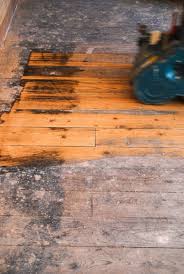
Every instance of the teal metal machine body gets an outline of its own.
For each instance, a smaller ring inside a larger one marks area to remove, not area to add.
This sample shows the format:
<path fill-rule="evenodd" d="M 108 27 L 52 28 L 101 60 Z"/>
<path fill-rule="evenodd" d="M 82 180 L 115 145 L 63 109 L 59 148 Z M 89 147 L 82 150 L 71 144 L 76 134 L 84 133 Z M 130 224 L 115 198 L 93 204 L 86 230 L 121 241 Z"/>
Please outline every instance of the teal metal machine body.
<path fill-rule="evenodd" d="M 135 58 L 134 67 L 132 71 L 132 82 L 134 90 L 135 95 L 138 100 L 146 104 L 163 104 L 179 96 L 184 97 L 184 13 L 183 11 L 181 23 L 177 25 L 177 13 L 173 13 L 173 20 L 171 28 L 167 33 L 161 33 L 159 39 L 154 45 L 150 43 L 151 33 L 147 31 L 147 26 L 143 25 L 139 26 L 140 37 L 138 42 L 139 50 Z M 184 1 L 182 1 L 183 9 L 184 11 Z"/>
<path fill-rule="evenodd" d="M 135 96 L 142 102 L 146 104 L 161 104 L 165 103 L 174 98 L 178 96 L 184 96 L 184 45 L 178 44 L 179 45 L 174 45 L 168 49 L 163 51 L 153 51 L 146 57 L 136 63 L 135 62 L 133 83 Z"/>

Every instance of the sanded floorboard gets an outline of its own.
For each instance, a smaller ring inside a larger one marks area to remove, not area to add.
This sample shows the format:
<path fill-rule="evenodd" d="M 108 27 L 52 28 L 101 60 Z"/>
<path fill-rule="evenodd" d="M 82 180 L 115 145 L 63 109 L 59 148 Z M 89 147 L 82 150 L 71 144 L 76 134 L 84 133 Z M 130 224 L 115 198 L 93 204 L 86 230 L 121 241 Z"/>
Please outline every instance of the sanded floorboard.
<path fill-rule="evenodd" d="M 43 77 L 47 77 L 47 80 L 52 80 L 52 77 L 68 77 L 85 78 L 89 79 L 92 78 L 98 78 L 103 80 L 106 79 L 117 79 L 121 80 L 121 77 L 125 79 L 129 79 L 128 77 L 130 73 L 130 70 L 125 67 L 127 66 L 120 68 L 114 67 L 110 67 L 110 64 L 109 66 L 100 68 L 98 66 L 92 67 L 88 67 L 66 66 L 53 66 L 55 67 L 45 66 L 40 67 L 28 66 L 25 70 L 24 75 L 22 79 L 23 80 L 30 79 L 26 77 L 32 77 L 32 79 L 43 76 Z"/>
<path fill-rule="evenodd" d="M 99 99 L 110 98 L 108 99 L 119 98 L 134 98 L 133 94 L 128 90 L 124 92 L 120 91 L 122 90 L 117 91 L 113 91 L 113 89 L 109 89 L 109 91 L 97 89 L 96 91 L 94 86 L 90 92 L 90 89 L 86 90 L 81 90 L 73 92 L 65 92 L 61 90 L 61 91 L 56 90 L 53 92 L 48 91 L 40 92 L 36 91 L 36 94 L 33 90 L 33 92 L 26 92 L 24 89 L 24 94 L 21 96 L 22 100 L 49 100 L 53 101 L 60 100 L 64 100 L 69 100 L 76 97 L 80 99 L 87 98 L 90 100 L 95 98 Z"/>
<path fill-rule="evenodd" d="M 20 145 L 18 146 L 2 146 L 0 150 L 0 155 L 1 166 L 12 166 L 16 165 L 21 166 L 38 165 L 43 164 L 41 165 L 61 164 L 64 162 L 78 162 L 82 161 L 99 159 L 104 158 L 110 157 L 125 156 L 157 156 L 158 158 L 162 156 L 165 157 L 184 157 L 184 148 L 169 147 L 163 148 L 165 147 L 121 147 L 109 145 L 105 146 L 87 147 L 63 147 L 37 146 L 24 146 Z"/>
<path fill-rule="evenodd" d="M 121 112 L 126 112 L 139 111 L 143 111 L 148 110 L 154 112 L 155 107 L 151 105 L 144 105 L 134 100 L 134 99 L 117 97 L 113 98 L 103 98 L 105 99 L 99 98 L 94 97 L 90 98 L 84 98 L 74 97 L 69 98 L 61 100 L 43 100 L 45 99 L 39 100 L 21 100 L 15 103 L 13 110 L 18 110 L 25 109 L 23 110 L 32 109 L 38 109 L 60 110 L 69 110 L 86 111 L 90 112 L 94 111 L 112 111 L 117 113 L 123 111 Z M 178 110 L 183 113 L 184 109 L 183 104 L 178 102 L 174 103 L 171 103 L 167 105 L 161 105 L 156 107 L 156 111 L 165 111 L 167 115 L 168 113 L 175 114 Z"/>
<path fill-rule="evenodd" d="M 28 65 L 31 66 L 37 67 L 46 66 L 88 66 L 109 67 L 107 66 L 115 67 L 119 67 L 131 69 L 132 65 L 128 63 L 128 55 L 116 54 L 102 54 L 104 53 L 98 54 L 100 53 L 96 54 L 95 53 L 91 54 L 74 53 L 68 54 L 59 53 L 39 52 L 31 52 L 30 57 Z"/>
<path fill-rule="evenodd" d="M 109 94 L 107 93 L 113 94 L 117 92 L 121 92 L 122 95 L 128 91 L 129 96 L 132 91 L 132 87 L 128 84 L 130 83 L 124 84 L 122 86 L 121 82 L 110 81 L 108 82 L 103 82 L 103 85 L 98 85 L 100 84 L 96 81 L 97 82 L 91 80 L 91 81 L 86 82 L 81 81 L 81 82 L 69 80 L 63 80 L 54 82 L 50 81 L 31 81 L 26 83 L 24 87 L 24 92 L 32 92 L 41 93 L 46 95 L 47 93 L 51 95 L 57 93 L 75 93 L 80 92 L 80 94 L 96 94 L 100 95 L 102 93 Z"/>
<path fill-rule="evenodd" d="M 115 114 L 107 113 L 83 113 L 69 112 L 63 113 L 58 111 L 55 112 L 44 110 L 45 111 L 33 110 L 12 111 L 12 112 L 8 114 L 4 114 L 1 118 L 1 121 L 6 121 L 6 126 L 19 127 L 64 127 L 95 128 L 99 128 L 134 129 L 138 129 L 138 128 L 146 130 L 151 129 L 169 129 L 172 131 L 173 128 L 178 129 L 184 129 L 184 116 L 181 114 L 150 114 L 146 115 L 137 113 L 137 115 L 133 114 L 135 113 L 129 114 L 113 113 Z M 1 122 L 0 127 L 5 126 Z"/>
<path fill-rule="evenodd" d="M 59 163 L 65 161 L 93 160 L 105 157 L 120 156 L 137 156 L 150 155 L 183 156 L 184 152 L 183 145 L 183 112 L 184 108 L 182 102 L 176 101 L 165 105 L 157 106 L 143 105 L 134 98 L 132 89 L 129 83 L 129 76 L 132 64 L 121 63 L 125 55 L 101 54 L 59 54 L 32 52 L 22 80 L 27 79 L 20 98 L 16 101 L 9 114 L 4 114 L 1 118 L 0 134 L 1 152 L 1 165 L 19 165 L 38 162 L 48 162 Z M 71 63 L 80 62 L 80 67 Z M 104 66 L 99 66 L 100 62 Z"/>
<path fill-rule="evenodd" d="M 9 145 L 16 146 L 20 145 L 25 146 L 33 145 L 42 146 L 70 146 L 68 147 L 77 146 L 95 146 L 95 132 L 93 129 L 75 128 L 58 128 L 60 127 L 54 128 L 41 128 L 37 127 L 33 128 L 26 127 L 22 128 L 13 126 L 14 127 L 0 127 L 0 146 L 7 146 Z"/>

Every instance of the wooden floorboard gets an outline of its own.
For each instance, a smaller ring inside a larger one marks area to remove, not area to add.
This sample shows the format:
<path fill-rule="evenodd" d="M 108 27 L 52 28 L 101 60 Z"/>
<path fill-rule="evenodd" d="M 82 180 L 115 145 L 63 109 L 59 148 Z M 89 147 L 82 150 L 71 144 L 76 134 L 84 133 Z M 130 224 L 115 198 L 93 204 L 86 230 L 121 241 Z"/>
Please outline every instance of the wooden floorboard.
<path fill-rule="evenodd" d="M 127 129 L 98 129 L 96 133 L 96 145 L 99 146 L 105 146 L 109 145 L 121 147 L 161 147 L 159 148 L 166 147 L 184 147 L 183 132 L 183 130 L 179 129 L 178 130 L 168 129 L 152 129 L 145 131 L 145 129 L 133 129 L 135 130 Z"/>
<path fill-rule="evenodd" d="M 74 217 L 89 217 L 93 216 L 98 218 L 107 219 L 116 219 L 117 221 L 123 218 L 133 218 L 137 217 L 144 218 L 179 218 L 184 215 L 183 203 L 184 203 L 183 193 L 144 193 L 110 192 L 95 192 L 65 191 L 65 195 L 62 199 L 53 191 L 40 191 L 34 193 L 30 190 L 19 189 L 19 197 L 30 197 L 31 200 L 34 200 L 35 204 L 38 208 L 38 216 L 39 214 L 39 206 L 41 211 L 42 204 L 40 199 L 43 198 L 49 202 L 53 202 L 59 209 L 62 202 L 65 205 L 64 210 L 58 211 L 57 216 Z M 0 203 L 1 207 L 0 211 L 0 215 L 19 215 L 14 208 L 9 208 L 10 197 L 3 191 L 5 197 L 0 197 Z M 91 201 L 93 198 L 93 205 L 91 209 Z M 26 209 L 22 208 L 22 209 L 26 214 Z"/>
<path fill-rule="evenodd" d="M 127 98 L 103 98 L 105 99 L 93 97 L 85 98 L 75 97 L 70 96 L 66 99 L 60 100 L 43 100 L 45 99 L 39 100 L 22 100 L 14 104 L 14 109 L 19 110 L 35 109 L 42 110 L 48 109 L 51 110 L 68 110 L 72 111 L 72 110 L 92 112 L 93 111 L 112 111 L 117 113 L 123 111 L 130 112 L 134 111 L 139 110 L 143 112 L 147 110 L 154 111 L 155 107 L 151 105 L 143 105 L 137 102 L 135 104 L 134 100 Z M 183 113 L 183 105 L 178 102 L 167 105 L 158 106 L 156 109 L 158 111 L 165 111 L 167 115 L 168 113 L 175 114 L 178 110 Z"/>
<path fill-rule="evenodd" d="M 41 226 L 44 220 L 44 216 L 40 217 L 34 216 L 34 219 L 30 216 L 25 217 L 15 214 L 12 216 L 0 216 L 1 223 L 0 224 L 1 233 L 0 246 L 7 246 L 28 246 L 32 245 L 43 246 L 48 246 L 54 243 L 56 246 L 91 247 L 126 247 L 133 248 L 137 247 L 142 248 L 179 248 L 183 249 L 184 243 L 184 239 L 180 232 L 184 230 L 184 224 L 183 220 L 170 219 L 164 218 L 134 218 L 110 219 L 88 217 L 86 215 L 80 218 L 76 217 L 57 217 L 49 219 L 51 224 Z M 59 225 L 57 229 L 53 229 L 55 225 Z M 48 230 L 50 228 L 50 236 Z"/>
<path fill-rule="evenodd" d="M 80 146 L 81 147 L 85 147 L 95 146 L 95 129 L 81 128 L 53 128 L 26 127 L 22 128 L 12 126 L 14 127 L 0 127 L 0 146 L 20 146 L 18 145 L 26 146 L 32 146 L 33 144 L 36 146 L 54 146 L 58 147 L 60 146 L 67 147 L 65 146 L 74 147 Z"/>
<path fill-rule="evenodd" d="M 1 119 L 2 121 L 6 121 L 6 126 L 19 127 L 27 127 L 31 128 L 38 127 L 44 127 L 49 128 L 53 127 L 76 128 L 76 127 L 83 128 L 92 128 L 121 129 L 142 129 L 149 131 L 149 129 L 167 129 L 172 131 L 174 128 L 182 131 L 184 127 L 184 116 L 181 114 L 151 114 L 145 115 L 137 112 L 137 116 L 134 112 L 132 114 L 120 113 L 94 113 L 66 112 L 64 113 L 55 111 L 55 112 L 44 110 L 38 110 L 29 110 L 13 111 L 8 114 L 4 114 Z M 0 124 L 0 128 L 4 126 L 4 123 Z"/>
<path fill-rule="evenodd" d="M 28 248 L 19 246 L 15 249 L 14 247 L 4 247 L 0 252 L 1 257 L 4 258 L 4 262 L 0 265 L 0 270 L 5 272 L 9 269 L 8 262 L 11 261 L 16 260 L 17 268 L 24 270 L 26 269 L 27 262 L 27 258 L 29 258 L 29 266 L 33 269 L 37 269 L 35 254 L 36 254 L 38 258 L 42 257 L 41 263 L 44 268 L 44 273 L 77 273 L 75 272 L 92 274 L 101 273 L 123 273 L 121 272 L 134 274 L 141 273 L 157 273 L 161 274 L 170 273 L 175 273 L 182 274 L 182 270 L 184 267 L 184 253 L 179 249 L 162 249 L 148 248 L 144 249 L 140 248 L 132 248 L 92 247 L 37 247 L 33 246 Z"/>
<path fill-rule="evenodd" d="M 102 54 L 104 53 L 98 54 L 100 53 L 96 54 L 95 53 L 91 54 L 78 53 L 72 54 L 74 53 L 68 54 L 59 53 L 39 52 L 31 52 L 29 60 L 28 65 L 31 66 L 39 67 L 44 66 L 76 66 L 104 67 L 108 67 L 108 66 L 112 67 L 131 68 L 132 66 L 131 64 L 127 63 L 125 63 L 126 55 L 118 54 Z"/>
<path fill-rule="evenodd" d="M 44 164 L 48 163 L 59 164 L 65 162 L 78 162 L 82 161 L 100 159 L 102 158 L 122 156 L 147 156 L 166 157 L 184 157 L 184 148 L 168 147 L 121 147 L 109 145 L 105 146 L 87 147 L 65 147 L 41 146 L 24 146 L 22 145 L 12 146 L 2 146 L 0 151 L 1 157 L 1 166 L 26 166 L 33 163 L 36 165 L 40 162 Z"/>

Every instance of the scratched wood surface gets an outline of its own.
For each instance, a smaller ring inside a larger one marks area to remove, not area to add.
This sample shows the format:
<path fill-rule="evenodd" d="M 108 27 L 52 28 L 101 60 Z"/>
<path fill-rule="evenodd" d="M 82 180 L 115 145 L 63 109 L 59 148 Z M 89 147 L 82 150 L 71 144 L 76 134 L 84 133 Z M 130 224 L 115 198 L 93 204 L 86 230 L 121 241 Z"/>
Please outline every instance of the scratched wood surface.
<path fill-rule="evenodd" d="M 104 273 L 112 274 L 116 273 L 120 274 L 124 273 L 133 274 L 141 273 L 168 274 L 180 273 L 182 274 L 184 255 L 179 249 L 177 250 L 165 249 L 164 253 L 162 248 L 151 249 L 149 248 L 127 248 L 121 247 L 117 248 L 109 247 L 79 247 L 81 248 L 73 247 L 48 247 L 46 248 L 37 246 L 33 246 L 31 250 L 33 255 L 29 257 L 30 262 L 35 265 L 32 269 L 38 273 L 63 273 L 69 274 L 78 273 L 91 273 L 89 274 Z M 3 258 L 8 252 L 12 257 L 12 262 L 16 261 L 17 269 L 29 270 L 27 258 L 28 256 L 30 247 L 24 247 L 20 246 L 16 248 L 10 247 L 5 247 L 0 252 L 0 254 Z M 2 265 L 2 273 L 7 273 L 7 267 Z M 41 263 L 37 262 L 42 258 Z M 41 268 L 41 272 L 37 270 Z M 19 273 L 15 271 L 12 273 Z"/>
<path fill-rule="evenodd" d="M 23 88 L 20 98 L 15 103 L 10 113 L 1 116 L 0 134 L 1 156 L 1 165 L 6 166 L 18 164 L 37 156 L 44 155 L 54 160 L 63 161 L 95 159 L 108 156 L 149 155 L 184 156 L 183 130 L 184 118 L 183 114 L 184 108 L 183 102 L 178 100 L 165 105 L 155 106 L 141 104 L 134 97 L 132 88 L 129 84 L 131 64 L 123 63 L 124 56 L 120 54 L 72 54 L 31 52 L 22 80 Z"/>

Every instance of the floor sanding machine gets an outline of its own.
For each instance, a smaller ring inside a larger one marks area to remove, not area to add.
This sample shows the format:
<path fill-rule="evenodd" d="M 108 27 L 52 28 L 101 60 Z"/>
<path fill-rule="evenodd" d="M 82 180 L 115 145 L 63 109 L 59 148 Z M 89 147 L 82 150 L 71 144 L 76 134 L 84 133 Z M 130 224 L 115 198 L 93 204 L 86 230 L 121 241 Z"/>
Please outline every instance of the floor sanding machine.
<path fill-rule="evenodd" d="M 134 93 L 138 100 L 146 104 L 163 104 L 179 96 L 184 97 L 184 1 L 181 2 L 182 12 L 177 11 L 172 14 L 172 24 L 168 32 L 153 31 L 153 32 L 148 31 L 148 27 L 145 25 L 139 25 L 139 30 L 140 36 L 138 42 L 138 46 L 139 50 L 134 62 L 132 73 L 132 82 L 134 89 Z"/>

